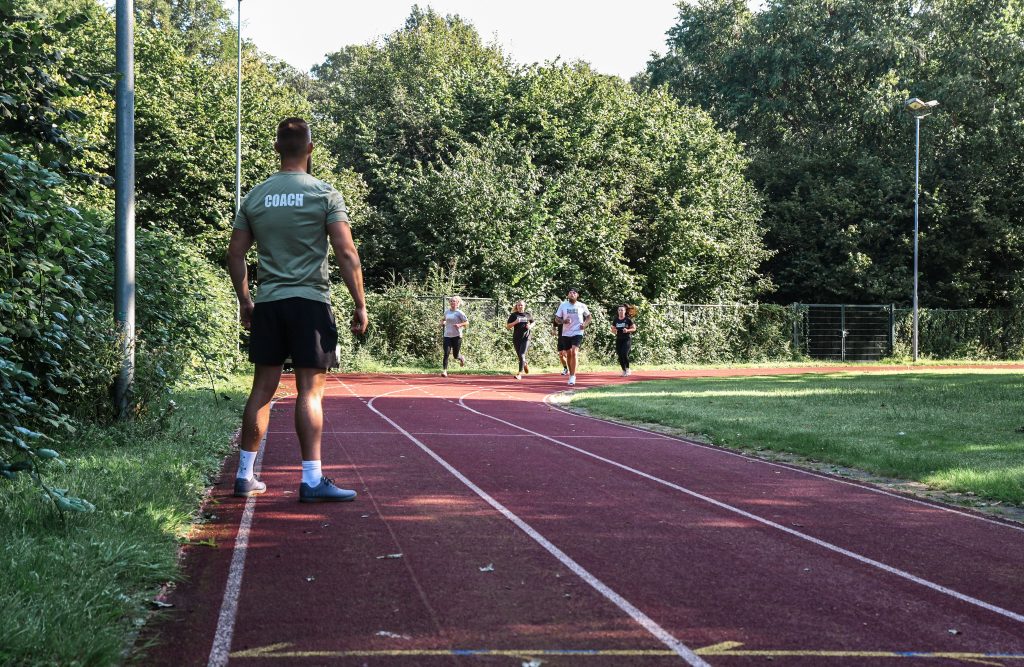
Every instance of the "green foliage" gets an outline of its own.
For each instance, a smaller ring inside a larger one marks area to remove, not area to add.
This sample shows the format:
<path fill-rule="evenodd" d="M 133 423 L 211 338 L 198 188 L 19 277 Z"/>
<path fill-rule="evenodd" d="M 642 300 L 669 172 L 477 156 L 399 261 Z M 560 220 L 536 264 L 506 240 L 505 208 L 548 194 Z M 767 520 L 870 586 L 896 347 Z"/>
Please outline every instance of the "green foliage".
<path fill-rule="evenodd" d="M 206 0 L 150 0 L 137 5 L 137 12 L 145 15 L 135 33 L 136 81 L 136 219 L 140 228 L 175 229 L 179 235 L 197 244 L 210 260 L 221 262 L 226 244 L 224 239 L 234 214 L 235 154 L 236 46 L 223 21 L 201 18 L 213 11 Z M 278 120 L 290 115 L 310 116 L 310 106 L 300 88 L 305 85 L 304 76 L 243 42 L 242 159 L 242 194 L 277 168 L 277 158 L 271 147 Z M 59 36 L 60 45 L 74 70 L 98 72 L 112 79 L 115 72 L 114 19 L 93 0 L 53 0 L 45 9 L 53 15 L 72 10 L 83 12 L 85 20 Z M 85 147 L 79 168 L 113 175 L 114 132 L 114 96 L 96 93 L 75 100 L 90 113 L 67 128 Z M 112 211 L 112 191 L 80 188 L 79 195 L 89 207 Z M 203 44 L 218 42 L 215 55 L 196 53 L 194 40 L 200 38 L 188 28 L 192 20 L 223 31 L 202 36 Z M 322 150 L 315 153 L 315 171 L 326 175 L 330 158 Z M 352 179 L 343 174 L 337 180 L 350 184 Z M 352 192 L 358 204 L 359 191 Z"/>
<path fill-rule="evenodd" d="M 921 297 L 931 307 L 1002 306 L 1021 303 L 1024 265 L 1020 215 L 1024 194 L 1006 182 L 1006 174 L 1018 173 L 1024 165 L 1024 127 L 1019 122 L 1024 81 L 1024 46 L 1019 37 L 1024 9 L 1019 2 L 960 3 L 948 0 L 777 0 L 754 12 L 743 1 L 680 3 L 678 21 L 669 33 L 668 54 L 650 61 L 646 74 L 633 81 L 640 88 L 666 86 L 680 101 L 706 110 L 750 149 L 749 175 L 766 197 L 766 244 L 778 253 L 764 265 L 782 302 L 899 302 L 908 299 L 911 271 L 913 217 L 914 123 L 902 105 L 911 96 L 939 99 L 939 111 L 923 121 L 921 152 Z"/>
<path fill-rule="evenodd" d="M 656 304 L 640 303 L 636 319 L 638 330 L 634 336 L 632 357 L 637 365 L 653 365 L 758 362 L 792 360 L 791 338 L 794 310 L 788 307 L 760 304 L 735 304 L 713 305 Z M 370 327 L 362 341 L 341 335 L 342 369 L 354 369 L 377 365 L 392 366 L 439 367 L 442 356 L 442 319 L 449 295 L 462 293 L 457 275 L 435 269 L 423 283 L 396 281 L 382 289 L 366 293 Z M 506 324 L 513 302 L 521 296 L 504 288 L 509 298 L 465 298 L 462 308 L 471 322 L 464 332 L 464 352 L 474 369 L 513 369 L 515 358 Z M 611 365 L 615 358 L 615 338 L 609 327 L 618 303 L 587 302 L 593 316 L 582 351 L 585 362 Z M 538 366 L 555 365 L 557 336 L 550 322 L 560 302 L 527 299 L 527 309 L 538 323 L 532 331 L 529 356 Z M 343 287 L 334 288 L 335 313 L 347 316 L 352 306 Z"/>
<path fill-rule="evenodd" d="M 733 138 L 719 133 L 704 113 L 680 108 L 667 94 L 637 94 L 618 78 L 600 75 L 583 63 L 514 67 L 497 47 L 484 46 L 474 29 L 460 19 L 414 9 L 405 27 L 377 43 L 343 48 L 314 69 L 313 99 L 339 165 L 354 170 L 367 182 L 370 210 L 358 230 L 367 278 L 371 285 L 385 285 L 394 271 L 414 281 L 423 277 L 432 265 L 457 265 L 475 294 L 493 296 L 504 287 L 542 299 L 559 295 L 571 281 L 599 299 L 744 299 L 769 286 L 755 272 L 766 255 L 761 242 L 759 198 L 742 174 L 746 162 Z"/>
<path fill-rule="evenodd" d="M 149 664 L 144 655 L 128 659 L 124 653 L 135 640 L 135 652 L 141 653 L 149 642 L 135 639 L 142 624 L 153 621 L 153 599 L 164 585 L 180 578 L 180 548 L 197 522 L 206 520 L 196 510 L 229 450 L 249 383 L 239 376 L 222 382 L 218 387 L 221 400 L 213 401 L 208 390 L 195 387 L 177 390 L 154 411 L 138 419 L 109 425 L 83 424 L 74 435 L 59 436 L 54 445 L 67 463 L 66 468 L 52 466 L 47 476 L 54 486 L 73 488 L 99 506 L 96 512 L 75 515 L 75 521 L 61 522 L 25 478 L 3 484 L 0 494 L 0 564 L 0 665 L 84 665 Z"/>
<path fill-rule="evenodd" d="M 134 5 L 137 25 L 181 36 L 184 40 L 185 51 L 189 56 L 197 55 L 208 61 L 214 59 L 222 53 L 221 43 L 229 28 L 230 15 L 220 0 L 135 0 Z"/>
<path fill-rule="evenodd" d="M 91 505 L 45 483 L 41 473 L 49 461 L 61 462 L 58 454 L 47 446 L 54 433 L 71 431 L 71 422 L 58 403 L 96 377 L 94 373 L 79 373 L 63 364 L 64 357 L 88 352 L 91 344 L 109 339 L 109 324 L 97 308 L 97 296 L 87 280 L 107 257 L 96 245 L 96 226 L 64 201 L 59 191 L 65 176 L 75 175 L 68 162 L 76 155 L 76 147 L 61 130 L 62 122 L 76 119 L 76 112 L 60 105 L 77 94 L 79 89 L 62 82 L 70 77 L 54 75 L 62 68 L 61 54 L 53 48 L 53 31 L 72 29 L 82 18 L 73 16 L 47 30 L 39 16 L 28 14 L 25 6 L 13 0 L 0 0 L 0 77 L 5 83 L 0 99 L 0 235 L 4 239 L 0 249 L 0 355 L 0 475 L 7 481 L 25 472 L 40 486 L 59 510 L 89 511 Z M 84 76 L 78 76 L 79 86 L 96 85 Z"/>
<path fill-rule="evenodd" d="M 1024 359 L 1024 312 L 1020 309 L 919 309 L 919 354 L 936 359 L 965 359 L 990 360 Z M 912 309 L 896 309 L 896 333 L 894 345 L 894 357 L 909 357 L 912 353 Z"/>
<path fill-rule="evenodd" d="M 40 485 L 58 510 L 89 511 L 91 505 L 47 484 L 42 472 L 63 461 L 48 444 L 81 429 L 81 419 L 109 419 L 111 411 L 107 390 L 119 369 L 118 336 L 112 317 L 113 241 L 109 207 L 89 200 L 87 193 L 103 193 L 99 180 L 83 172 L 98 134 L 82 136 L 69 133 L 69 129 L 96 127 L 76 106 L 79 101 L 96 110 L 96 100 L 110 92 L 105 78 L 79 69 L 72 49 L 65 48 L 67 36 L 103 20 L 105 14 L 89 11 L 44 16 L 28 14 L 29 4 L 0 0 L 0 71 L 6 84 L 0 99 L 0 193 L 0 282 L 0 476 L 8 480 L 24 472 Z M 139 312 L 136 346 L 135 410 L 141 412 L 178 380 L 199 372 L 211 376 L 232 368 L 238 359 L 235 305 L 224 273 L 214 270 L 197 249 L 166 230 L 140 230 L 137 239 L 137 284 Z"/>

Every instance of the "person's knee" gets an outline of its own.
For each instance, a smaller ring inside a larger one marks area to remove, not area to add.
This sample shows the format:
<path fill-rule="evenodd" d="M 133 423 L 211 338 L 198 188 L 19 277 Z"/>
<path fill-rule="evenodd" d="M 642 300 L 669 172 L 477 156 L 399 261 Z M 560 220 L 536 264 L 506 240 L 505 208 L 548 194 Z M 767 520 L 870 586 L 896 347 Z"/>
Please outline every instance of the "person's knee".
<path fill-rule="evenodd" d="M 296 388 L 299 399 L 311 399 L 320 400 L 325 390 L 326 380 L 326 370 L 318 369 L 296 368 Z"/>

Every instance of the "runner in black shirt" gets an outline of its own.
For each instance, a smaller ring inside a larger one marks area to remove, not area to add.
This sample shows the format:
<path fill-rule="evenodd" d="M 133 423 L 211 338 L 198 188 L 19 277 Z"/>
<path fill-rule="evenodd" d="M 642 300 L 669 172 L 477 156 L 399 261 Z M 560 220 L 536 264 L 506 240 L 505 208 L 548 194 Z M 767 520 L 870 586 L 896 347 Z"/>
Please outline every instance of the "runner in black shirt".
<path fill-rule="evenodd" d="M 516 380 L 521 380 L 523 374 L 529 374 L 529 368 L 526 362 L 526 353 L 530 343 L 530 332 L 535 323 L 531 314 L 525 310 L 525 301 L 519 300 L 514 303 L 514 308 L 507 321 L 507 328 L 513 330 L 513 344 L 519 363 L 519 371 L 515 376 Z"/>
<path fill-rule="evenodd" d="M 622 376 L 630 376 L 629 357 L 631 345 L 631 336 L 636 330 L 636 325 L 627 315 L 628 306 L 624 305 L 620 305 L 617 309 L 617 314 L 611 325 L 612 332 L 616 334 L 616 350 L 619 363 L 622 369 Z"/>

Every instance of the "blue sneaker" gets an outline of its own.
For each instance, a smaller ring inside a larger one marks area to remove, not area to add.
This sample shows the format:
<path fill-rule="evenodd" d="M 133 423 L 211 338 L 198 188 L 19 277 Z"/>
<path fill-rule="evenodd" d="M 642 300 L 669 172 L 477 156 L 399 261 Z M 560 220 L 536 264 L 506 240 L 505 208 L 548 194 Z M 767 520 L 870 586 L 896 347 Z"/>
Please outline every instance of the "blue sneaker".
<path fill-rule="evenodd" d="M 337 487 L 332 480 L 326 477 L 321 477 L 320 483 L 312 488 L 304 482 L 300 484 L 299 497 L 299 501 L 304 503 L 327 502 L 342 502 L 351 501 L 355 499 L 357 495 L 356 491 Z"/>
<path fill-rule="evenodd" d="M 246 479 L 236 478 L 234 486 L 234 496 L 239 497 L 249 497 L 262 494 L 266 491 L 266 484 L 253 478 Z"/>

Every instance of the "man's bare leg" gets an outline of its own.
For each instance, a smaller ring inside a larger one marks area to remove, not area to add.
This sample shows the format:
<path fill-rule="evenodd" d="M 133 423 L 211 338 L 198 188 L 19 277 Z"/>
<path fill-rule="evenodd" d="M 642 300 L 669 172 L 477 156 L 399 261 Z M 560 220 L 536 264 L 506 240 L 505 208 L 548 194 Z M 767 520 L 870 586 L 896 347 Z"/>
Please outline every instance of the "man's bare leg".
<path fill-rule="evenodd" d="M 270 404 L 278 388 L 282 370 L 280 366 L 262 365 L 256 365 L 253 380 L 252 388 L 243 412 L 242 429 L 239 446 L 241 450 L 256 453 L 266 432 L 269 419 Z"/>
<path fill-rule="evenodd" d="M 339 488 L 322 476 L 321 447 L 323 424 L 322 400 L 326 382 L 326 371 L 323 369 L 295 368 L 297 392 L 295 422 L 295 427 L 299 440 L 302 457 L 302 484 L 300 488 L 300 502 L 333 502 L 353 500 L 357 495 L 355 491 Z"/>
<path fill-rule="evenodd" d="M 578 357 L 577 354 L 579 349 L 575 346 L 570 348 L 568 352 L 567 357 L 569 372 L 570 376 L 574 376 L 576 373 Z"/>
<path fill-rule="evenodd" d="M 267 486 L 254 478 L 254 467 L 259 447 L 267 430 L 271 402 L 277 390 L 281 373 L 281 366 L 255 365 L 253 384 L 243 412 L 242 427 L 239 444 L 240 448 L 238 469 L 236 475 L 234 496 L 247 497 L 264 493 Z"/>
<path fill-rule="evenodd" d="M 323 422 L 322 400 L 326 381 L 326 373 L 325 369 L 295 368 L 297 392 L 295 411 L 295 427 L 298 437 L 303 461 L 321 461 L 321 445 Z"/>

